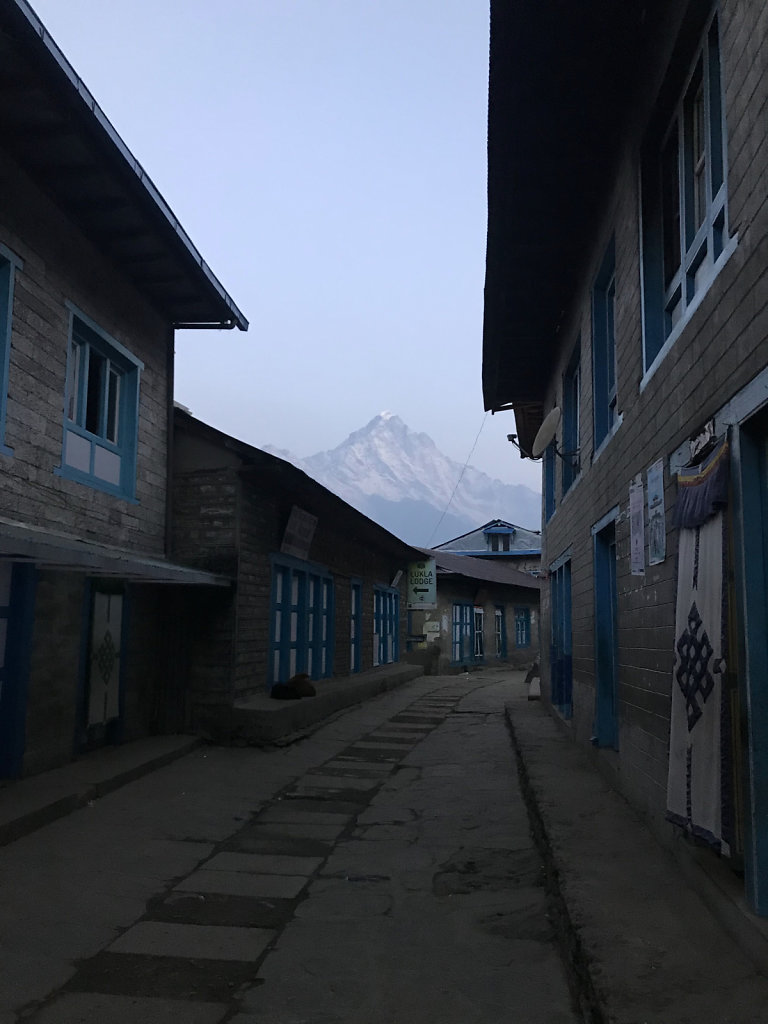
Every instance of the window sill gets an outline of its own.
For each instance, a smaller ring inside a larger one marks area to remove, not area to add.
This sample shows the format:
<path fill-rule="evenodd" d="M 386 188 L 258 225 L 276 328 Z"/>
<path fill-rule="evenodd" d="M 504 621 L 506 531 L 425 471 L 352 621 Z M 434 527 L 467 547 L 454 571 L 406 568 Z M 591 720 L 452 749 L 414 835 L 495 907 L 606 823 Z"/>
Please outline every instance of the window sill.
<path fill-rule="evenodd" d="M 129 493 L 96 477 L 73 470 L 68 467 L 56 468 L 53 471 L 56 476 L 82 484 L 96 490 L 106 493 L 123 500 L 131 504 L 139 504 L 138 499 Z"/>
<path fill-rule="evenodd" d="M 680 320 L 672 330 L 649 367 L 640 381 L 639 392 L 643 392 L 674 345 L 705 298 L 709 293 L 714 283 L 736 249 L 738 244 L 738 234 L 735 234 L 730 240 L 712 267 L 710 273 L 702 283 L 696 295 L 688 306 Z"/>
<path fill-rule="evenodd" d="M 612 439 L 618 431 L 623 422 L 623 414 L 619 414 L 615 422 L 611 428 L 601 440 L 599 444 L 593 453 L 591 461 L 593 465 L 607 447 Z"/>

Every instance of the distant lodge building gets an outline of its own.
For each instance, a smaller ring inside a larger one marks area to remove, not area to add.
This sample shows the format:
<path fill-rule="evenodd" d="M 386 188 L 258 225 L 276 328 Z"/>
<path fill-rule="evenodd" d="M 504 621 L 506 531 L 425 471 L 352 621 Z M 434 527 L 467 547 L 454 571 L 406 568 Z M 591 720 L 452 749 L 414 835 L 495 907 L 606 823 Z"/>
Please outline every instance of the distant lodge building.
<path fill-rule="evenodd" d="M 435 559 L 437 575 L 437 608 L 432 610 L 413 610 L 408 612 L 409 653 L 406 660 L 421 664 L 427 674 L 440 674 L 480 665 L 507 664 L 515 668 L 527 668 L 539 658 L 539 601 L 540 581 L 531 574 L 520 571 L 510 563 L 448 552 L 438 549 L 423 549 L 423 557 Z M 466 536 L 482 535 L 482 528 Z"/>
<path fill-rule="evenodd" d="M 464 556 L 502 561 L 511 564 L 519 571 L 537 574 L 540 568 L 541 552 L 541 532 L 520 527 L 500 519 L 495 519 L 465 534 L 436 546 L 435 551 L 446 552 Z"/>

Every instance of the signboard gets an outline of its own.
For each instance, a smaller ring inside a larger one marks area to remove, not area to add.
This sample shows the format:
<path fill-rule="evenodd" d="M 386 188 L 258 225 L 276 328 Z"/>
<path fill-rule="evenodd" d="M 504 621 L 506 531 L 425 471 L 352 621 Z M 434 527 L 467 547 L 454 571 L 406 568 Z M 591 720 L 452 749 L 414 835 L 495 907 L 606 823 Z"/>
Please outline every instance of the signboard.
<path fill-rule="evenodd" d="M 436 592 L 436 564 L 434 559 L 427 559 L 409 564 L 408 569 L 407 610 L 424 609 L 433 609 L 437 607 Z"/>
<path fill-rule="evenodd" d="M 284 534 L 281 546 L 281 553 L 305 560 L 308 558 L 317 523 L 317 518 L 294 505 L 291 512 Z"/>

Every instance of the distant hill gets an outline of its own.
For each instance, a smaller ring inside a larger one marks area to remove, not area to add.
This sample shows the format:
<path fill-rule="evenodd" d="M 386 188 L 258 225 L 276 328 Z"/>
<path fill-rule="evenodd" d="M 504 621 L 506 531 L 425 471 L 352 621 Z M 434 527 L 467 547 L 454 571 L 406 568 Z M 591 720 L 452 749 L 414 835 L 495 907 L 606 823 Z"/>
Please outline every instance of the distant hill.
<path fill-rule="evenodd" d="M 537 492 L 522 484 L 505 484 L 470 466 L 466 469 L 448 510 L 438 526 L 461 473 L 463 466 L 441 453 L 428 434 L 412 432 L 399 417 L 390 413 L 381 413 L 362 428 L 352 433 L 336 448 L 300 459 L 289 452 L 265 445 L 265 450 L 291 462 L 363 513 L 408 543 L 423 546 L 438 544 L 498 517 L 531 529 L 540 530 L 541 498 Z"/>

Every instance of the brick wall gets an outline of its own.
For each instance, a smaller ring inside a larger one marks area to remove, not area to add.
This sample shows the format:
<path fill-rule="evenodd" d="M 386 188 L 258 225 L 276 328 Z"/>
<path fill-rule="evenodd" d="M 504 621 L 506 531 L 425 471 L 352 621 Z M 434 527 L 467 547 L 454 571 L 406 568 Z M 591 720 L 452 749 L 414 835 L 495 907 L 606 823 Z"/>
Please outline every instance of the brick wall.
<path fill-rule="evenodd" d="M 8 159 L 0 155 L 0 182 L 3 200 L 0 216 L 0 241 L 24 261 L 15 278 L 5 441 L 14 456 L 0 454 L 0 515 L 75 534 L 91 540 L 159 554 L 164 548 L 166 486 L 167 419 L 167 357 L 169 341 L 164 323 L 136 291 L 78 231 L 59 209 Z M 55 470 L 61 465 L 68 328 L 68 299 L 145 364 L 140 383 L 136 502 L 126 501 L 56 475 Z"/>
<path fill-rule="evenodd" d="M 591 526 L 616 505 L 621 506 L 617 523 L 620 735 L 618 759 L 606 753 L 625 792 L 651 815 L 661 817 L 665 807 L 670 700 L 672 683 L 677 535 L 671 528 L 671 512 L 677 489 L 669 474 L 669 455 L 768 363 L 768 121 L 765 114 L 768 97 L 768 8 L 725 0 L 719 6 L 727 133 L 729 222 L 731 237 L 738 233 L 738 246 L 656 372 L 640 387 L 643 376 L 638 157 L 645 129 L 648 102 L 641 117 L 629 118 L 624 156 L 595 233 L 577 299 L 564 320 L 559 364 L 554 369 L 546 407 L 562 401 L 562 376 L 577 338 L 581 339 L 581 476 L 563 498 L 558 463 L 556 512 L 545 529 L 543 568 L 571 547 L 572 583 L 574 708 L 573 730 L 577 739 L 588 743 L 594 711 L 594 594 Z M 616 336 L 618 375 L 618 408 L 624 421 L 596 459 L 593 453 L 591 375 L 592 358 L 590 292 L 607 243 L 613 233 L 616 241 Z M 630 481 L 663 457 L 667 530 L 666 560 L 640 577 L 630 575 L 628 503 Z M 542 665 L 545 684 L 549 677 L 550 593 L 546 582 L 542 590 Z M 648 81 L 661 82 L 665 65 L 647 69 Z"/>

